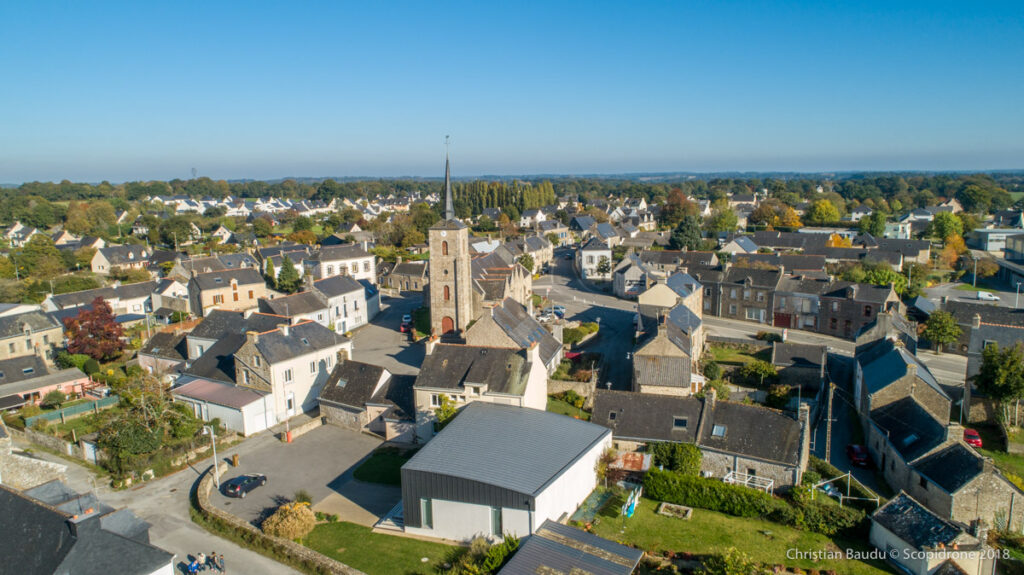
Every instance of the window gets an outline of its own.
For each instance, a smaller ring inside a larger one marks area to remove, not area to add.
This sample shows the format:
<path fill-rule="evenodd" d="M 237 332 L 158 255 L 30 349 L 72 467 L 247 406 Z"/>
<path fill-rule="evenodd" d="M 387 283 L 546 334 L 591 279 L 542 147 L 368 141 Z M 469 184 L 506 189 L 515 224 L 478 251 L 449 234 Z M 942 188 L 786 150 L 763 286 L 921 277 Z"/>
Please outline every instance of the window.
<path fill-rule="evenodd" d="M 688 421 L 686 417 L 675 416 L 673 419 L 673 429 L 687 429 Z"/>
<path fill-rule="evenodd" d="M 287 398 L 286 405 L 288 411 L 291 412 L 294 408 L 294 395 L 290 393 Z"/>
<path fill-rule="evenodd" d="M 234 294 L 233 292 L 233 301 L 235 301 L 235 302 L 239 301 L 239 295 L 236 291 Z"/>
<path fill-rule="evenodd" d="M 751 295 L 751 290 L 747 289 L 743 289 L 743 299 L 745 300 L 749 300 Z"/>
<path fill-rule="evenodd" d="M 198 345 L 197 348 L 197 355 L 201 356 L 204 353 L 205 349 L 203 345 Z"/>
<path fill-rule="evenodd" d="M 450 289 L 447 285 L 443 287 L 443 297 L 444 301 L 449 301 L 450 299 Z"/>
<path fill-rule="evenodd" d="M 42 340 L 44 344 L 49 344 L 49 339 L 48 335 L 43 335 L 43 336 Z"/>
<path fill-rule="evenodd" d="M 745 308 L 745 316 L 747 320 L 761 321 L 761 310 L 753 308 Z"/>
<path fill-rule="evenodd" d="M 317 316 L 317 320 L 319 321 L 323 321 L 323 313 L 318 313 Z"/>
<path fill-rule="evenodd" d="M 786 304 L 786 298 L 784 297 L 780 297 L 780 301 L 779 308 L 781 309 L 785 308 Z"/>
<path fill-rule="evenodd" d="M 250 374 L 248 370 L 243 370 L 243 380 L 244 384 L 250 384 Z"/>
<path fill-rule="evenodd" d="M 254 355 L 253 358 L 253 364 L 256 368 L 261 366 L 261 357 L 258 355 Z"/>
<path fill-rule="evenodd" d="M 292 371 L 291 369 L 286 369 L 283 374 L 283 378 L 285 382 L 290 382 L 293 380 L 293 376 Z"/>
<path fill-rule="evenodd" d="M 11 353 L 15 353 L 16 349 L 16 344 L 14 343 L 10 343 L 9 346 L 9 352 Z"/>
<path fill-rule="evenodd" d="M 334 266 L 329 264 L 326 268 L 326 274 L 328 277 L 333 275 L 334 270 Z"/>
<path fill-rule="evenodd" d="M 491 534 L 496 537 L 503 537 L 502 518 L 502 511 L 500 507 L 491 507 Z"/>
<path fill-rule="evenodd" d="M 747 475 L 752 477 L 756 477 L 757 476 L 756 469 L 754 468 L 748 468 L 747 471 Z"/>
<path fill-rule="evenodd" d="M 711 301 L 709 300 L 705 300 L 704 303 L 704 310 L 709 311 L 711 310 Z"/>
<path fill-rule="evenodd" d="M 333 356 L 328 355 L 326 358 L 326 366 L 327 368 L 331 368 L 333 363 Z"/>
<path fill-rule="evenodd" d="M 731 288 L 733 289 L 730 289 L 730 298 L 732 299 L 736 299 L 737 295 L 737 292 L 735 288 Z"/>
<path fill-rule="evenodd" d="M 250 300 L 254 299 L 254 291 L 252 290 L 248 290 L 248 297 Z"/>
<path fill-rule="evenodd" d="M 617 413 L 613 411 L 611 411 L 610 413 L 609 411 L 608 420 L 611 421 L 615 421 L 617 416 Z"/>
<path fill-rule="evenodd" d="M 365 261 L 363 266 L 364 272 L 370 272 L 370 268 L 371 264 L 369 260 Z"/>
<path fill-rule="evenodd" d="M 729 314 L 734 316 L 737 312 L 737 305 L 733 304 L 729 306 Z"/>
<path fill-rule="evenodd" d="M 587 256 L 587 263 L 589 264 L 593 264 L 594 262 L 594 256 Z"/>
<path fill-rule="evenodd" d="M 865 305 L 863 311 L 864 317 L 871 317 L 872 310 L 872 306 L 869 305 Z"/>
<path fill-rule="evenodd" d="M 705 296 L 710 296 L 712 295 L 712 291 L 711 288 L 705 288 L 704 293 Z"/>
<path fill-rule="evenodd" d="M 727 429 L 725 425 L 715 424 L 712 430 L 712 437 L 724 438 L 726 434 L 726 429 Z"/>
<path fill-rule="evenodd" d="M 223 300 L 223 295 L 214 295 L 213 298 L 213 303 L 215 304 L 219 304 L 223 303 L 224 299 Z"/>
<path fill-rule="evenodd" d="M 314 375 L 317 371 L 316 366 L 316 362 L 315 360 L 310 362 L 310 373 Z"/>
<path fill-rule="evenodd" d="M 920 487 L 926 490 L 927 490 L 928 486 L 928 482 L 926 478 L 922 476 L 919 479 L 919 483 Z"/>
<path fill-rule="evenodd" d="M 24 375 L 29 375 L 33 373 L 34 373 L 34 368 L 30 367 L 29 368 L 25 368 L 22 370 Z"/>
<path fill-rule="evenodd" d="M 764 302 L 765 300 L 765 296 L 764 292 L 757 292 L 756 295 L 756 301 L 760 302 Z"/>
<path fill-rule="evenodd" d="M 432 394 L 430 399 L 430 403 L 431 407 L 440 407 L 441 405 L 440 395 L 438 394 Z"/>
<path fill-rule="evenodd" d="M 833 301 L 832 304 L 832 311 L 834 312 L 838 311 L 838 303 L 837 301 Z"/>
<path fill-rule="evenodd" d="M 447 241 L 443 241 L 441 247 L 442 254 L 440 255 L 448 255 L 448 243 Z"/>
<path fill-rule="evenodd" d="M 432 510 L 432 500 L 427 498 L 421 498 L 420 501 L 421 523 L 421 528 L 428 529 L 433 529 Z"/>
<path fill-rule="evenodd" d="M 26 351 L 31 351 L 33 347 L 31 339 L 26 339 L 25 341 L 25 345 Z"/>
<path fill-rule="evenodd" d="M 837 318 L 832 317 L 834 318 L 830 318 L 830 329 L 835 330 L 837 327 Z"/>

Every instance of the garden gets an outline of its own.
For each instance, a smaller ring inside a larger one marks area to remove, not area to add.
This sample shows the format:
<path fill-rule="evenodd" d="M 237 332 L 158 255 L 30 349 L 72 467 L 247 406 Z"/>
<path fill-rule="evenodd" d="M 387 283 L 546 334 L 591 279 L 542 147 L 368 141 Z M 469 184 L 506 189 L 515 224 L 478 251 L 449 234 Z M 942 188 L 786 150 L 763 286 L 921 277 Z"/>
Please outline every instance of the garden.
<path fill-rule="evenodd" d="M 564 381 L 575 381 L 580 382 L 589 381 L 592 377 L 592 373 L 601 363 L 601 354 L 589 352 L 584 353 L 574 352 L 568 352 L 565 359 L 561 361 L 555 371 L 551 376 L 552 379 Z"/>
<path fill-rule="evenodd" d="M 562 393 L 549 395 L 546 410 L 552 412 L 574 417 L 582 420 L 589 421 L 591 417 L 591 412 L 583 408 L 586 399 L 573 390 L 569 390 Z"/>

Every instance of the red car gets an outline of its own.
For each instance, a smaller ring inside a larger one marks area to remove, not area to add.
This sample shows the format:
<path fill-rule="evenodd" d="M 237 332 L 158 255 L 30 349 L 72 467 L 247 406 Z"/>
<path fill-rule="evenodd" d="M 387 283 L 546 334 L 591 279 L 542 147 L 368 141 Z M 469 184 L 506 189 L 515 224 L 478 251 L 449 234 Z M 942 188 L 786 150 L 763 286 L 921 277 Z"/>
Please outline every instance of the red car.
<path fill-rule="evenodd" d="M 973 429 L 968 428 L 964 430 L 963 437 L 964 440 L 967 444 L 977 448 L 983 447 L 982 439 L 980 435 L 977 431 Z"/>
<path fill-rule="evenodd" d="M 409 332 L 411 328 L 411 325 L 404 322 L 400 324 L 399 332 L 404 333 Z"/>
<path fill-rule="evenodd" d="M 851 444 L 846 446 L 846 454 L 853 465 L 866 468 L 871 466 L 871 462 L 870 455 L 866 447 L 862 445 Z"/>

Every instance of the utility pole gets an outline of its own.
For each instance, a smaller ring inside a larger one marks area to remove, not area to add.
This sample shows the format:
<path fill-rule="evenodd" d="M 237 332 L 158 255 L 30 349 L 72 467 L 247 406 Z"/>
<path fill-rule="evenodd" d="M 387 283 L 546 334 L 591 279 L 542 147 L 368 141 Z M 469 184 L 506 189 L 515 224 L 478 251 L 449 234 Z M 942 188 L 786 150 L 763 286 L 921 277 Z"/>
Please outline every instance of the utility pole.
<path fill-rule="evenodd" d="M 826 463 L 830 463 L 831 440 L 832 424 L 833 419 L 832 415 L 833 397 L 835 385 L 831 380 L 829 383 L 829 392 L 827 409 L 826 432 L 826 440 L 824 458 Z"/>

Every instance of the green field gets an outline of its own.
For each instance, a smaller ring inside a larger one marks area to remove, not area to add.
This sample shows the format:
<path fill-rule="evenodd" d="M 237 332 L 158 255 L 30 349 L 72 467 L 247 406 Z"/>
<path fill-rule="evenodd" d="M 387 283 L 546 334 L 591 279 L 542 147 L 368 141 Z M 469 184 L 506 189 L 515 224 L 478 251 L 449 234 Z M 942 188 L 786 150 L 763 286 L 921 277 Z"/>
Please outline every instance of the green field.
<path fill-rule="evenodd" d="M 307 547 L 370 575 L 393 575 L 430 574 L 457 549 L 451 546 L 394 535 L 373 533 L 370 528 L 346 522 L 320 523 L 305 539 L 304 543 Z"/>

